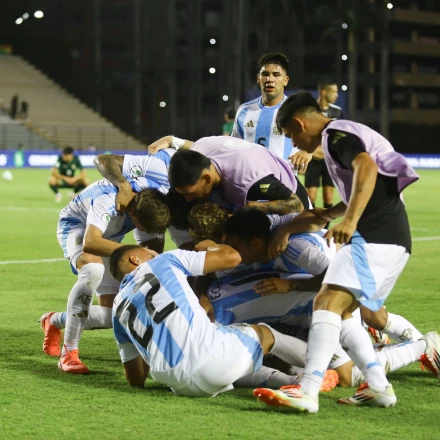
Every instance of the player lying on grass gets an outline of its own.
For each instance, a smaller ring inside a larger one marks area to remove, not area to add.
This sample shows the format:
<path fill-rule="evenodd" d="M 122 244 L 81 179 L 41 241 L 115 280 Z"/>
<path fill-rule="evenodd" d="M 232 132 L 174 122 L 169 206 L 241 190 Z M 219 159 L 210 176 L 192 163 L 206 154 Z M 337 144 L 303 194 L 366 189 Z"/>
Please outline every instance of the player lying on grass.
<path fill-rule="evenodd" d="M 407 262 L 411 248 L 410 230 L 406 211 L 400 195 L 404 188 L 417 180 L 418 176 L 403 156 L 394 151 L 390 143 L 378 133 L 364 125 L 344 120 L 332 120 L 323 115 L 313 96 L 306 92 L 297 92 L 284 102 L 277 115 L 277 123 L 284 133 L 295 145 L 311 154 L 321 144 L 326 164 L 342 199 L 341 203 L 329 209 L 316 210 L 326 222 L 342 216 L 342 221 L 327 232 L 326 238 L 344 245 L 332 260 L 324 278 L 323 285 L 315 300 L 312 324 L 309 334 L 307 358 L 304 374 L 299 385 L 287 392 L 262 389 L 254 391 L 257 397 L 269 404 L 282 405 L 295 411 L 316 413 L 319 409 L 318 396 L 323 374 L 339 342 L 365 376 L 366 382 L 350 399 L 340 399 L 340 403 L 355 405 L 394 406 L 397 400 L 393 390 L 361 324 L 352 317 L 351 312 L 361 304 L 373 311 L 379 311 Z"/>
<path fill-rule="evenodd" d="M 187 276 L 199 276 L 207 273 L 234 268 L 241 262 L 241 256 L 228 245 L 211 245 L 203 242 L 198 245 L 199 252 L 175 250 L 154 257 L 144 249 L 133 245 L 123 246 L 113 253 L 110 260 L 110 269 L 113 276 L 121 282 L 120 292 L 115 299 L 113 310 L 113 328 L 127 380 L 131 386 L 143 387 L 149 371 L 154 380 L 167 384 L 176 394 L 197 397 L 210 397 L 232 388 L 232 384 L 238 379 L 261 368 L 263 354 L 271 353 L 287 361 L 293 357 L 298 340 L 282 334 L 266 325 L 253 325 L 241 324 L 222 326 L 211 322 L 188 283 Z M 337 379 L 333 371 L 327 375 L 327 380 Z"/>
<path fill-rule="evenodd" d="M 310 206 L 306 191 L 294 174 L 290 162 L 280 159 L 263 147 L 246 141 L 225 136 L 202 138 L 195 142 L 185 141 L 183 146 L 173 157 L 170 163 L 169 178 L 171 185 L 189 201 L 200 199 L 209 199 L 226 207 L 240 208 L 246 205 L 253 205 L 258 201 L 265 201 L 258 203 L 258 208 L 268 213 L 274 212 L 278 213 L 301 212 L 306 207 Z M 175 140 L 171 135 L 157 141 L 149 147 L 149 151 L 153 153 L 171 146 Z"/>
<path fill-rule="evenodd" d="M 51 174 L 49 180 L 49 185 L 51 189 L 55 194 L 55 200 L 57 203 L 61 202 L 62 196 L 58 189 L 67 188 L 72 189 L 75 194 L 79 192 L 89 185 L 89 181 L 86 175 L 86 172 L 79 159 L 74 153 L 74 149 L 71 147 L 65 147 L 58 159 L 55 165 L 51 170 Z M 76 171 L 79 171 L 79 175 L 75 176 Z"/>
<path fill-rule="evenodd" d="M 90 328 L 111 328 L 111 307 L 119 286 L 106 269 L 108 259 L 114 250 L 121 246 L 120 242 L 128 231 L 135 230 L 136 241 L 159 251 L 163 250 L 163 235 L 169 223 L 170 216 L 168 208 L 164 201 L 165 196 L 156 190 L 147 189 L 140 192 L 130 201 L 127 214 L 117 214 L 115 204 L 117 188 L 104 179 L 93 184 L 83 191 L 60 212 L 57 233 L 57 237 L 65 257 L 69 259 L 73 272 L 78 274 L 78 279 L 69 294 L 66 313 L 47 313 L 41 317 L 40 321 L 45 334 L 43 349 L 50 356 L 61 356 L 58 367 L 67 373 L 88 374 L 88 368 L 80 361 L 78 353 L 79 341 L 87 321 Z M 61 329 L 65 324 L 65 331 L 63 348 L 60 354 Z M 95 292 L 98 296 L 99 306 L 91 306 Z"/>

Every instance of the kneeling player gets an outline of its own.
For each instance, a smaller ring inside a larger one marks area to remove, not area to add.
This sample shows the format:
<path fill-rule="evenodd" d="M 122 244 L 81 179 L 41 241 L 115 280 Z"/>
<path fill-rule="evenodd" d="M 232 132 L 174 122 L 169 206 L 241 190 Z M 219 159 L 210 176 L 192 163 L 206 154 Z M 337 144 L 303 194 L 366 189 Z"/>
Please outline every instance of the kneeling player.
<path fill-rule="evenodd" d="M 212 272 L 236 267 L 242 261 L 238 252 L 226 245 L 216 245 L 211 248 L 209 243 L 200 243 L 198 248 L 203 252 L 173 251 L 153 257 L 143 249 L 136 246 L 124 246 L 113 252 L 110 262 L 111 273 L 118 280 L 122 280 L 120 293 L 116 297 L 113 308 L 113 327 L 127 379 L 131 386 L 143 386 L 150 368 L 154 380 L 166 383 L 177 394 L 196 397 L 209 397 L 230 389 L 236 380 L 259 369 L 262 363 L 262 356 L 270 352 L 282 358 L 290 356 L 296 340 L 280 333 L 265 325 L 245 325 L 220 326 L 210 321 L 187 281 L 187 276 L 197 276 Z"/>

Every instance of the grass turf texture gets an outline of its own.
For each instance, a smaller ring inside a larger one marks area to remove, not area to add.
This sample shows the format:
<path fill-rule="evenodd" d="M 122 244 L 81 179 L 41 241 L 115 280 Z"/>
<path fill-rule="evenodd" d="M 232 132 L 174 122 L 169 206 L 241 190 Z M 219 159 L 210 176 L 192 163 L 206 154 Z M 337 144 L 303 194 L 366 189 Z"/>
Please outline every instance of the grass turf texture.
<path fill-rule="evenodd" d="M 148 379 L 146 390 L 131 390 L 125 381 L 111 330 L 84 332 L 81 344 L 82 359 L 92 371 L 88 376 L 67 375 L 57 370 L 57 359 L 46 357 L 41 350 L 43 334 L 37 321 L 44 312 L 65 310 L 68 293 L 75 279 L 66 260 L 52 263 L 0 265 L 1 286 L 0 357 L 0 439 L 16 439 L 213 439 L 239 438 L 244 439 L 431 439 L 438 438 L 440 404 L 439 385 L 433 376 L 414 365 L 389 375 L 398 397 L 397 407 L 388 409 L 346 407 L 335 403 L 337 398 L 349 396 L 355 389 L 338 389 L 320 398 L 321 411 L 316 415 L 296 415 L 268 409 L 253 398 L 251 390 L 235 390 L 212 399 L 194 399 L 174 396 L 167 388 Z M 2 246 L 0 250 L 0 261 L 48 259 L 62 256 L 55 234 L 59 208 L 47 186 L 48 170 L 15 170 L 12 182 L 0 180 Z M 414 242 L 412 256 L 387 303 L 389 311 L 407 316 L 423 333 L 439 328 L 438 277 L 440 243 L 438 239 Z M 436 171 L 422 171 L 420 181 L 404 192 L 414 237 L 440 237 L 438 190 L 440 183 L 440 173 Z M 99 175 L 93 170 L 88 172 L 95 181 Z M 64 200 L 67 204 L 68 194 L 64 190 Z M 168 239 L 167 248 L 173 248 Z"/>

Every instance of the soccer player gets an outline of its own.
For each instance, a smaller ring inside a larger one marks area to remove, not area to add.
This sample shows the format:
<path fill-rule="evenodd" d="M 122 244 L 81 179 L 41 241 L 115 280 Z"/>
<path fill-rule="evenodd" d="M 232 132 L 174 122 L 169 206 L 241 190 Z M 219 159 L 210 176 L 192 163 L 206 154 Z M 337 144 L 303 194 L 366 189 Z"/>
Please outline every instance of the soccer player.
<path fill-rule="evenodd" d="M 359 322 L 352 318 L 351 312 L 361 304 L 374 311 L 380 309 L 408 260 L 411 244 L 410 230 L 406 211 L 400 195 L 404 188 L 417 180 L 418 176 L 405 159 L 395 151 L 389 142 L 378 133 L 364 125 L 344 120 L 333 120 L 322 114 L 319 106 L 310 93 L 300 92 L 288 98 L 278 112 L 277 123 L 288 138 L 300 148 L 311 153 L 321 144 L 327 166 L 342 199 L 341 203 L 329 209 L 322 209 L 318 211 L 323 219 L 328 221 L 338 217 L 343 217 L 341 222 L 327 232 L 326 238 L 344 245 L 332 260 L 324 278 L 323 285 L 315 301 L 305 370 L 299 386 L 286 392 L 257 389 L 255 395 L 268 403 L 270 397 L 295 411 L 318 412 L 318 394 L 324 372 L 338 344 L 345 348 L 366 379 L 366 384 L 358 389 L 353 397 L 338 400 L 342 403 L 354 405 L 394 406 L 397 400 L 392 387 L 369 342 L 369 336 Z M 436 359 L 429 359 L 434 367 Z"/>
<path fill-rule="evenodd" d="M 275 155 L 286 160 L 293 156 L 292 161 L 296 169 L 303 173 L 311 159 L 311 155 L 297 149 L 291 142 L 278 128 L 276 124 L 276 115 L 281 105 L 287 98 L 284 91 L 289 81 L 288 71 L 289 61 L 283 53 L 265 53 L 258 61 L 257 83 L 261 90 L 261 97 L 242 104 L 237 111 L 232 136 L 262 145 Z"/>
<path fill-rule="evenodd" d="M 130 203 L 126 214 L 118 214 L 115 209 L 116 187 L 106 180 L 102 180 L 91 185 L 71 201 L 60 213 L 57 232 L 57 238 L 66 258 L 68 258 L 74 273 L 79 276 L 69 295 L 66 314 L 53 312 L 43 315 L 40 321 L 45 334 L 43 349 L 50 356 L 61 356 L 58 366 L 60 370 L 68 373 L 85 374 L 89 372 L 88 368 L 80 361 L 78 349 L 81 335 L 89 318 L 89 327 L 111 328 L 111 308 L 118 289 L 118 283 L 110 277 L 106 269 L 108 259 L 114 250 L 122 246 L 121 241 L 127 232 L 135 230 L 135 240 L 145 246 L 163 246 L 163 234 L 168 226 L 170 217 L 168 208 L 164 201 L 165 196 L 156 190 L 146 189 L 138 193 Z M 63 349 L 60 354 L 60 329 L 65 323 L 65 331 Z M 91 306 L 94 293 L 97 293 L 100 307 Z"/>
<path fill-rule="evenodd" d="M 237 266 L 241 260 L 240 255 L 230 247 L 209 242 L 203 242 L 198 245 L 199 252 L 175 250 L 154 257 L 138 246 L 128 245 L 116 250 L 111 257 L 110 266 L 112 275 L 121 282 L 121 289 L 115 300 L 113 308 L 113 328 L 127 380 L 131 386 L 143 387 L 149 370 L 154 379 L 170 386 L 176 394 L 195 397 L 211 397 L 233 388 L 232 382 L 261 368 L 263 354 L 271 353 L 287 361 L 292 359 L 297 340 L 280 333 L 266 325 L 244 325 L 220 326 L 210 321 L 187 281 L 187 276 L 196 276 Z"/>
<path fill-rule="evenodd" d="M 62 195 L 59 191 L 60 188 L 71 188 L 75 194 L 79 192 L 89 185 L 89 181 L 86 175 L 86 173 L 77 155 L 74 155 L 74 149 L 69 146 L 64 148 L 55 165 L 52 169 L 49 181 L 49 185 L 51 189 L 55 194 L 55 200 L 58 204 L 62 199 Z M 77 171 L 81 172 L 76 177 L 75 174 Z"/>
<path fill-rule="evenodd" d="M 330 208 L 333 204 L 333 193 L 334 185 L 325 163 L 321 145 L 314 152 L 305 174 L 305 186 L 311 202 L 315 206 L 317 191 L 322 179 L 323 196 L 324 208 Z M 319 94 L 318 103 L 322 113 L 326 116 L 333 119 L 345 119 L 341 107 L 334 104 L 338 98 L 338 88 L 335 82 L 328 80 L 321 80 L 318 85 L 318 92 Z"/>

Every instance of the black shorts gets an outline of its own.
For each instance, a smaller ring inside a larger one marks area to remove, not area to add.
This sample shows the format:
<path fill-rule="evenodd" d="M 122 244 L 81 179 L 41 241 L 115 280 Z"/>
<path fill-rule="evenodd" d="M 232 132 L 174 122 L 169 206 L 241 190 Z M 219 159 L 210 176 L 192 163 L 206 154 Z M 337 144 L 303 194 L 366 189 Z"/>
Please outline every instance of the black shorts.
<path fill-rule="evenodd" d="M 322 177 L 322 186 L 327 186 L 334 187 L 334 184 L 329 173 L 326 165 L 324 160 L 312 159 L 308 165 L 305 175 L 305 188 L 316 187 L 320 187 L 320 181 Z"/>

